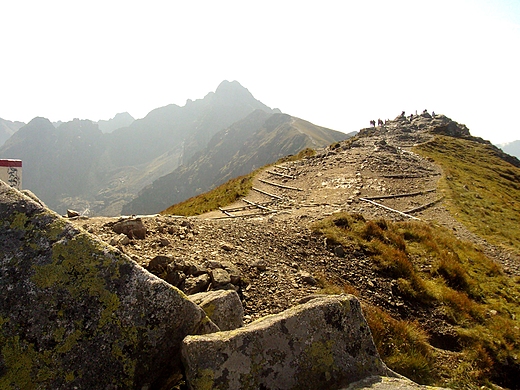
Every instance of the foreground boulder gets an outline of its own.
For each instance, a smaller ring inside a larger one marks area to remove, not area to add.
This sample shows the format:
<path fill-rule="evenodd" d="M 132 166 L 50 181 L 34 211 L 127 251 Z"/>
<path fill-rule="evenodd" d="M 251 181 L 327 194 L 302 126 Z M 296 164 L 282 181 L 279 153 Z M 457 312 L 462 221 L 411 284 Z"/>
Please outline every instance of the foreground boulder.
<path fill-rule="evenodd" d="M 74 228 L 63 219 L 28 197 L 0 182 L 0 285 L 2 289 L 0 303 L 0 389 L 28 389 L 32 388 L 59 389 L 127 389 L 160 388 L 178 378 L 181 372 L 180 353 L 181 340 L 187 335 L 216 330 L 203 311 L 178 290 L 146 271 L 116 249 L 103 243 L 87 233 Z"/>
<path fill-rule="evenodd" d="M 199 336 L 187 336 L 183 342 L 182 355 L 186 371 L 187 383 L 191 389 L 336 389 L 375 375 L 394 375 L 380 359 L 367 324 L 362 314 L 359 302 L 354 296 L 348 295 L 321 297 L 276 315 L 266 317 L 240 329 Z"/>

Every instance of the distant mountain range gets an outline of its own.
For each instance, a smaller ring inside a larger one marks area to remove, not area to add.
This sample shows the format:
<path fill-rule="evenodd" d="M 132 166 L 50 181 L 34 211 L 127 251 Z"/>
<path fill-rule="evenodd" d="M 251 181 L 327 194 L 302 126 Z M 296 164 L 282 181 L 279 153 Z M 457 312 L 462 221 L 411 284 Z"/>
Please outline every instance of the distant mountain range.
<path fill-rule="evenodd" d="M 4 144 L 6 140 L 10 138 L 15 132 L 25 125 L 23 122 L 18 122 L 16 121 L 14 122 L 0 118 L 0 146 Z"/>
<path fill-rule="evenodd" d="M 171 173 L 156 180 L 150 185 L 144 188 L 135 199 L 123 207 L 122 214 L 154 213 L 161 211 L 174 204 L 211 189 L 231 179 L 248 173 L 255 169 L 277 160 L 282 157 L 296 153 L 305 148 L 321 147 L 347 138 L 355 134 L 347 134 L 317 126 L 309 122 L 281 113 L 273 114 L 260 110 L 256 110 L 242 120 L 219 132 L 210 140 L 205 150 L 192 157 L 189 162 L 179 167 Z"/>
<path fill-rule="evenodd" d="M 125 112 L 116 114 L 114 118 L 107 120 L 101 120 L 97 122 L 99 129 L 104 133 L 109 133 L 117 129 L 130 126 L 135 120 L 129 113 Z"/>
<path fill-rule="evenodd" d="M 348 137 L 343 133 L 318 127 L 270 108 L 254 98 L 251 93 L 237 82 L 225 81 L 202 99 L 187 102 L 185 106 L 170 105 L 153 110 L 143 119 L 134 120 L 127 113 L 120 114 L 108 121 L 75 120 L 55 125 L 45 118 L 36 118 L 15 131 L 0 149 L 0 158 L 17 158 L 23 160 L 23 187 L 31 190 L 51 208 L 60 213 L 72 208 L 82 211 L 88 209 L 95 215 L 119 215 L 124 205 L 131 202 L 125 209 L 136 213 L 157 212 L 170 205 L 166 203 L 199 192 L 201 188 L 209 188 L 217 182 L 241 174 L 251 167 L 263 165 L 286 154 L 295 153 L 307 146 L 318 147 Z M 181 164 L 187 173 L 183 174 L 184 184 L 177 183 L 178 195 L 172 198 L 164 197 L 167 186 L 168 179 L 156 180 L 175 171 Z M 10 122 L 8 128 L 17 127 Z M 130 123 L 124 127 L 118 127 L 124 123 Z M 131 203 L 141 189 L 140 195 Z"/>

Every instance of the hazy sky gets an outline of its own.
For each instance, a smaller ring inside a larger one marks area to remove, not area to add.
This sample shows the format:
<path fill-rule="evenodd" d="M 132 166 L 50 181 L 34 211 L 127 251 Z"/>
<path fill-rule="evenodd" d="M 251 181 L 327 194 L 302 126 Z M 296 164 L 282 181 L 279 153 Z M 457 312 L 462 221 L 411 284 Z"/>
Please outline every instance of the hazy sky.
<path fill-rule="evenodd" d="M 75 118 L 98 120 L 112 118 L 116 113 L 127 111 L 136 118 L 144 117 L 151 109 L 173 103 L 183 106 L 187 99 L 199 99 L 215 89 L 222 80 L 237 80 L 266 105 L 320 125 L 347 132 L 367 127 L 370 119 L 392 119 L 402 111 L 433 110 L 468 126 L 473 134 L 497 143 L 520 139 L 520 0 L 482 0 L 390 1 L 386 0 L 242 1 L 158 1 L 0 0 L 0 118 L 27 122 L 36 116 L 65 121 Z"/>

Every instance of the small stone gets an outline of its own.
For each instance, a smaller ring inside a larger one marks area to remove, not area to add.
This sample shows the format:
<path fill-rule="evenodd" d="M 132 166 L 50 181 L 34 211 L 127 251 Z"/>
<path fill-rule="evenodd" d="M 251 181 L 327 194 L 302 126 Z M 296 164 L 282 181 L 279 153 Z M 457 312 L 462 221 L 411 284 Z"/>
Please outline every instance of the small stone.
<path fill-rule="evenodd" d="M 203 267 L 195 263 L 190 262 L 186 262 L 184 270 L 185 274 L 192 276 L 198 276 L 208 272 L 207 271 L 204 267 Z"/>
<path fill-rule="evenodd" d="M 240 285 L 241 281 L 241 273 L 239 269 L 232 263 L 228 261 L 223 261 L 222 263 L 222 267 L 227 271 L 230 276 L 231 283 L 235 285 Z"/>
<path fill-rule="evenodd" d="M 207 260 L 204 264 L 205 267 L 211 269 L 222 268 L 222 264 L 220 261 L 214 260 Z"/>
<path fill-rule="evenodd" d="M 254 262 L 253 262 L 252 266 L 257 268 L 259 271 L 263 271 L 267 270 L 267 264 L 264 260 L 260 259 L 262 260 L 258 260 Z"/>
<path fill-rule="evenodd" d="M 110 242 L 110 245 L 114 246 L 123 245 L 127 245 L 130 243 L 130 239 L 124 234 L 119 234 L 119 235 L 112 238 Z"/>
<path fill-rule="evenodd" d="M 164 238 L 160 238 L 159 243 L 159 245 L 165 247 L 165 246 L 169 246 L 170 245 L 170 241 L 168 239 Z"/>
<path fill-rule="evenodd" d="M 343 247 L 344 246 L 339 245 L 334 248 L 334 254 L 338 257 L 345 257 L 346 253 Z"/>
<path fill-rule="evenodd" d="M 182 271 L 172 270 L 166 275 L 165 281 L 174 286 L 182 290 L 184 289 L 185 282 L 186 280 L 186 276 Z"/>
<path fill-rule="evenodd" d="M 206 291 L 211 281 L 209 274 L 203 274 L 193 278 L 187 278 L 185 284 L 185 291 L 187 295 L 198 293 L 204 291 Z"/>
<path fill-rule="evenodd" d="M 134 219 L 128 219 L 119 221 L 112 226 L 113 232 L 120 234 L 122 233 L 126 235 L 131 239 L 136 238 L 141 239 L 145 239 L 147 230 L 144 224 L 140 218 Z"/>
<path fill-rule="evenodd" d="M 316 279 L 309 273 L 305 271 L 301 271 L 300 273 L 300 277 L 302 281 L 303 282 L 310 285 L 316 285 L 317 283 Z"/>
<path fill-rule="evenodd" d="M 223 331 L 235 329 L 239 328 L 243 326 L 243 307 L 239 297 L 236 291 L 228 290 L 221 290 L 217 291 L 213 291 L 195 294 L 188 297 L 190 300 L 200 306 L 207 314 L 210 319 Z"/>
<path fill-rule="evenodd" d="M 234 250 L 234 246 L 231 244 L 226 242 L 222 242 L 224 243 L 221 243 L 221 249 L 225 250 L 226 251 L 232 251 Z"/>
<path fill-rule="evenodd" d="M 230 283 L 231 283 L 231 279 L 229 273 L 223 269 L 219 268 L 217 268 L 210 271 L 211 280 L 212 280 L 213 287 L 217 287 L 226 285 Z"/>
<path fill-rule="evenodd" d="M 149 272 L 156 273 L 161 273 L 166 271 L 167 267 L 172 261 L 173 260 L 171 256 L 158 255 L 151 260 L 146 268 Z"/>
<path fill-rule="evenodd" d="M 67 212 L 67 217 L 70 218 L 76 217 L 80 216 L 80 213 L 74 210 L 68 209 Z"/>

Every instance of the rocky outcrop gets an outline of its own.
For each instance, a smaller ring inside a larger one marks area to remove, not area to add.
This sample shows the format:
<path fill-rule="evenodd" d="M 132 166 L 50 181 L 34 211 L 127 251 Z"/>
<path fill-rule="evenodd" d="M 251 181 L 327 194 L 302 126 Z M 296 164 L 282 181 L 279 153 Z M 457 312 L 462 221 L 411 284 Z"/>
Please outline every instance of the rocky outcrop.
<path fill-rule="evenodd" d="M 422 123 L 426 123 L 425 127 L 427 128 L 429 124 L 429 131 L 435 134 L 441 134 L 459 138 L 472 136 L 471 135 L 468 128 L 464 124 L 460 124 L 443 115 L 439 115 L 432 118 L 427 118 L 420 116 L 412 120 L 412 124 L 419 126 Z"/>
<path fill-rule="evenodd" d="M 260 388 L 277 389 L 328 389 L 339 388 L 374 375 L 393 375 L 380 359 L 367 324 L 362 314 L 359 302 L 353 295 L 343 295 L 317 298 L 276 315 L 266 317 L 240 329 L 199 336 L 187 336 L 183 342 L 182 355 L 185 366 L 187 383 L 191 389 L 256 389 Z"/>
<path fill-rule="evenodd" d="M 30 198 L 0 182 L 0 284 L 3 288 L 0 303 L 0 388 L 30 388 L 127 389 L 158 388 L 180 377 L 180 344 L 185 335 L 218 330 L 202 310 L 177 289 L 144 270 L 124 254 L 72 225 Z"/>

